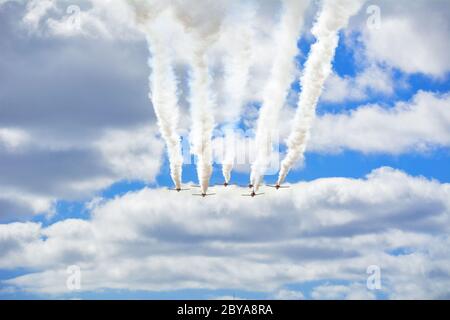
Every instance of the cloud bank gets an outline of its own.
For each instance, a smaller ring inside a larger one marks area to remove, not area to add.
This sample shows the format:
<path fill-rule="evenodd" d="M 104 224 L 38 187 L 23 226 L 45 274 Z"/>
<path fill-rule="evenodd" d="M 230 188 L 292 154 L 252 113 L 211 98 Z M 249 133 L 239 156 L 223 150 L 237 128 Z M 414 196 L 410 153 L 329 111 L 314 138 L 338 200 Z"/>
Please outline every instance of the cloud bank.
<path fill-rule="evenodd" d="M 0 268 L 30 268 L 34 272 L 3 281 L 2 285 L 20 290 L 57 295 L 67 293 L 65 283 L 67 266 L 75 264 L 82 268 L 83 290 L 118 289 L 160 291 L 193 288 L 213 289 L 224 288 L 248 290 L 279 294 L 285 285 L 323 279 L 346 281 L 348 287 L 331 290 L 318 287 L 313 290 L 312 298 L 330 298 L 333 291 L 346 298 L 373 297 L 376 293 L 365 289 L 366 270 L 369 265 L 378 265 L 382 271 L 382 290 L 391 298 L 448 298 L 450 256 L 447 248 L 449 244 L 450 185 L 419 177 L 414 177 L 390 168 L 379 168 L 363 179 L 329 178 L 295 184 L 291 189 L 269 193 L 258 201 L 240 197 L 241 190 L 234 188 L 220 190 L 221 197 L 203 200 L 186 195 L 169 193 L 163 189 L 145 189 L 109 200 L 105 199 L 92 204 L 92 214 L 88 220 L 70 219 L 60 221 L 46 227 L 36 223 L 14 223 L 0 226 Z"/>

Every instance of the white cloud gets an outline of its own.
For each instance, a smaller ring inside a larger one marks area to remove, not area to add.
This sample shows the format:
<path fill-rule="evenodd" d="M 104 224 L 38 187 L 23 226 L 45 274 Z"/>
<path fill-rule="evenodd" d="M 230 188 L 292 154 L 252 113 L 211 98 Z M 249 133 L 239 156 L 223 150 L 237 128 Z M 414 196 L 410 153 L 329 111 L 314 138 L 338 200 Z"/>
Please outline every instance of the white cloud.
<path fill-rule="evenodd" d="M 293 293 L 281 290 L 285 285 L 307 281 L 333 279 L 352 283 L 346 288 L 316 288 L 313 298 L 331 298 L 340 295 L 348 299 L 372 298 L 374 293 L 364 289 L 367 265 L 378 264 L 382 271 L 383 292 L 391 297 L 434 298 L 447 296 L 450 283 L 449 254 L 445 248 L 449 244 L 450 186 L 387 168 L 382 168 L 373 172 L 364 179 L 329 178 L 293 185 L 291 189 L 270 192 L 258 199 L 240 198 L 241 188 L 217 189 L 218 196 L 204 199 L 193 197 L 189 194 L 174 194 L 162 189 L 145 189 L 113 199 L 95 202 L 90 220 L 64 220 L 45 228 L 33 223 L 25 227 L 34 230 L 31 237 L 23 237 L 24 232 L 16 229 L 22 224 L 4 225 L 0 230 L 1 248 L 12 247 L 10 239 L 15 239 L 14 250 L 8 250 L 0 256 L 0 268 L 32 267 L 36 272 L 5 281 L 2 285 L 35 292 L 59 294 L 67 293 L 65 286 L 67 266 L 75 264 L 82 268 L 82 290 L 116 289 L 165 291 L 189 288 L 218 289 L 240 289 L 265 292 L 274 296 L 293 297 Z M 394 256 L 388 252 L 407 246 L 409 254 Z M 430 280 L 439 277 L 439 283 Z"/>
<path fill-rule="evenodd" d="M 38 240 L 41 235 L 41 226 L 38 224 L 30 222 L 22 223 L 0 224 L 0 238 L 2 243 L 1 250 L 2 256 L 8 252 L 13 251 L 17 249 L 22 245 L 28 243 Z"/>
<path fill-rule="evenodd" d="M 0 217 L 11 219 L 12 217 L 16 218 L 32 214 L 36 215 L 39 214 L 50 214 L 54 213 L 54 207 L 55 199 L 51 196 L 33 193 L 28 193 L 23 190 L 0 186 L 0 206 L 3 212 L 0 212 Z"/>
<path fill-rule="evenodd" d="M 18 151 L 20 148 L 28 143 L 30 139 L 28 133 L 23 130 L 18 129 L 4 128 L 0 128 L 0 148 L 5 147 L 9 151 Z"/>
<path fill-rule="evenodd" d="M 163 146 L 160 140 L 156 138 L 154 125 L 125 130 L 121 129 L 107 130 L 95 140 L 75 143 L 57 137 L 55 142 L 52 138 L 42 139 L 39 135 L 33 136 L 24 131 L 0 131 L 0 138 L 6 142 L 6 146 L 10 145 L 0 157 L 0 161 L 5 165 L 1 170 L 5 179 L 0 180 L 0 217 L 4 220 L 9 220 L 13 217 L 20 219 L 31 214 L 54 214 L 54 205 L 58 199 L 73 200 L 81 200 L 90 198 L 97 192 L 104 189 L 116 182 L 124 180 L 138 180 L 148 182 L 153 182 L 160 169 L 162 158 Z M 95 170 L 90 172 L 90 165 L 95 166 Z M 81 172 L 74 175 L 70 171 Z M 28 174 L 20 173 L 21 169 Z M 83 174 L 83 170 L 89 171 Z M 46 183 L 42 182 L 44 178 Z"/>
<path fill-rule="evenodd" d="M 155 138 L 155 129 L 151 127 L 147 128 L 139 128 L 127 131 L 123 130 L 111 130 L 105 133 L 99 140 L 94 143 L 97 149 L 101 151 L 105 161 L 116 175 L 115 180 L 126 179 L 130 180 L 135 179 L 150 182 L 154 181 L 156 176 L 159 171 L 161 163 L 161 157 L 163 150 L 163 146 L 161 140 Z"/>
<path fill-rule="evenodd" d="M 450 14 L 447 1 L 427 1 L 423 0 L 413 1 L 393 1 L 379 0 L 366 4 L 376 5 L 380 8 L 381 18 L 380 29 L 368 28 L 366 24 L 368 16 L 363 10 L 358 19 L 354 20 L 353 28 L 363 33 L 361 39 L 365 47 L 365 54 L 372 61 L 384 63 L 408 73 L 422 73 L 437 77 L 443 77 L 450 69 L 450 61 L 448 53 L 450 49 L 450 44 L 448 40 L 450 35 L 449 20 Z"/>
<path fill-rule="evenodd" d="M 345 76 L 341 77 L 335 73 L 330 76 L 326 82 L 324 91 L 321 100 L 327 102 L 332 102 L 334 103 L 348 101 L 361 101 L 368 98 L 370 94 L 382 94 L 386 96 L 392 95 L 394 91 L 394 83 L 390 71 L 383 69 L 375 65 L 365 69 L 354 77 Z"/>
<path fill-rule="evenodd" d="M 41 20 L 50 10 L 55 9 L 56 4 L 54 0 L 32 0 L 27 3 L 26 10 L 27 8 L 26 14 L 23 19 L 23 20 L 29 27 L 33 29 L 37 29 Z"/>
<path fill-rule="evenodd" d="M 69 2 L 60 0 L 37 0 L 27 1 L 16 0 L 15 2 L 22 3 L 26 3 L 26 9 L 22 20 L 29 31 L 41 36 L 54 36 L 63 37 L 82 36 L 96 38 L 135 39 L 140 36 L 134 22 L 134 16 L 125 0 L 105 1 L 92 0 L 86 1 L 73 1 Z M 0 6 L 5 3 L 14 1 L 12 0 L 5 0 L 0 2 Z"/>
<path fill-rule="evenodd" d="M 61 3 L 61 11 L 66 13 L 62 17 L 54 18 L 47 18 L 46 24 L 51 35 L 67 37 L 83 35 L 82 36 L 97 38 L 97 37 L 121 39 L 138 39 L 139 33 L 134 22 L 135 18 L 131 8 L 127 5 L 127 1 L 120 0 L 110 1 L 106 1 L 90 0 L 92 7 L 87 10 L 82 10 L 81 7 L 76 5 L 77 1 L 74 2 L 75 6 L 71 6 L 63 7 L 64 3 Z"/>
<path fill-rule="evenodd" d="M 399 154 L 407 152 L 426 152 L 434 148 L 450 146 L 450 96 L 446 94 L 441 95 L 420 91 L 408 102 L 399 102 L 390 108 L 374 105 L 360 107 L 347 113 L 335 114 L 325 114 L 317 119 L 313 128 L 312 140 L 309 146 L 309 151 L 329 152 L 337 152 L 345 149 L 360 151 L 366 153 L 377 152 L 395 154 Z"/>

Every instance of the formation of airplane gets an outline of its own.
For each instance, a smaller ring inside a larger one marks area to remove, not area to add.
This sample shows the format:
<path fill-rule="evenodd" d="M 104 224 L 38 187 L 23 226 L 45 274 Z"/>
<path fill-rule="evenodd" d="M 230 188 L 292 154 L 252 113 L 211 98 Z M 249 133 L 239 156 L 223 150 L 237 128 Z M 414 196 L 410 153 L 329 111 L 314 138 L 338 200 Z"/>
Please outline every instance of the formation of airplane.
<path fill-rule="evenodd" d="M 257 196 L 264 195 L 264 193 L 257 193 L 255 190 L 254 185 L 250 183 L 250 184 L 241 187 L 247 187 L 250 189 L 252 189 L 251 193 L 247 194 L 242 194 L 241 196 L 251 197 L 253 198 Z M 195 196 L 199 196 L 204 198 L 208 196 L 212 196 L 217 194 L 215 193 L 210 193 L 202 192 L 200 193 L 195 193 L 191 195 Z M 268 187 L 274 188 L 277 190 L 281 189 L 290 188 L 289 186 L 283 186 L 277 183 L 278 184 L 272 185 L 265 185 Z M 185 188 L 177 187 L 175 188 L 171 188 L 168 190 L 178 192 L 191 190 L 189 188 Z M 227 182 L 222 183 L 224 184 L 218 184 L 224 186 L 222 187 L 227 187 L 231 184 Z M 191 187 L 195 188 L 199 188 L 202 186 L 198 185 L 191 185 Z"/>

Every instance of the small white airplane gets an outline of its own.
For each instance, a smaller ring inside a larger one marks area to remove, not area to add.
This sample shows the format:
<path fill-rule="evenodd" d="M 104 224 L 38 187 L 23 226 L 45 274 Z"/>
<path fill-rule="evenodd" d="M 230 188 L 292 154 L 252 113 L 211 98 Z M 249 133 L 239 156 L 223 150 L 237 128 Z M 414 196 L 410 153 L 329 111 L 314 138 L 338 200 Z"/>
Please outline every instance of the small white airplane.
<path fill-rule="evenodd" d="M 199 194 L 191 194 L 194 196 L 200 196 L 204 198 L 208 196 L 216 195 L 216 193 L 208 193 L 210 194 L 206 193 L 201 193 Z"/>
<path fill-rule="evenodd" d="M 231 185 L 236 185 L 231 183 L 224 181 L 226 182 L 224 182 L 221 184 L 211 185 L 214 186 L 220 186 L 227 187 Z"/>
<path fill-rule="evenodd" d="M 253 197 L 265 194 L 263 193 L 257 193 L 253 190 L 250 194 L 243 194 L 240 196 L 246 196 Z"/>
<path fill-rule="evenodd" d="M 291 188 L 288 186 L 281 186 L 280 184 L 277 184 L 273 185 L 265 185 L 272 188 L 276 188 L 274 189 L 279 190 L 281 188 Z"/>
<path fill-rule="evenodd" d="M 190 190 L 191 189 L 186 188 L 182 188 L 178 187 L 176 188 L 169 188 L 170 191 L 174 191 L 178 192 Z"/>

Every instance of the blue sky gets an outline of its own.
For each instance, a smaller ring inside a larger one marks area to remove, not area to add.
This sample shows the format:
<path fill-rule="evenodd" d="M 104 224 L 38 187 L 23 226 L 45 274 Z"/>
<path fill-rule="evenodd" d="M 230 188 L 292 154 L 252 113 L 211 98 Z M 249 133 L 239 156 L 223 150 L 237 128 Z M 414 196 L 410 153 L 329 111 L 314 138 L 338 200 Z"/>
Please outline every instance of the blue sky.
<path fill-rule="evenodd" d="M 39 12 L 36 2 L 0 1 L 0 254 L 0 299 L 80 298 L 85 299 L 203 299 L 226 298 L 261 299 L 342 299 L 449 298 L 450 274 L 449 231 L 450 207 L 450 97 L 450 61 L 445 53 L 449 31 L 449 4 L 437 1 L 421 1 L 409 6 L 383 1 L 375 2 L 381 9 L 381 29 L 367 30 L 365 4 L 341 32 L 329 79 L 325 82 L 303 167 L 292 170 L 287 179 L 290 189 L 276 191 L 263 187 L 264 197 L 247 201 L 238 195 L 248 190 L 233 186 L 227 190 L 214 186 L 215 198 L 195 199 L 188 193 L 176 194 L 165 190 L 172 185 L 168 160 L 148 97 L 148 52 L 144 37 L 133 29 L 127 10 L 116 16 L 97 3 L 86 7 L 81 29 L 67 29 L 66 3 L 58 0 Z M 269 1 L 256 11 L 255 28 L 259 33 L 251 50 L 260 54 L 253 61 L 241 121 L 254 126 L 262 99 L 262 90 L 273 59 L 273 43 L 280 35 L 276 33 L 282 7 L 280 1 Z M 298 39 L 297 70 L 279 122 L 281 142 L 288 136 L 300 88 L 299 81 L 314 39 L 310 32 L 318 7 L 314 3 L 304 11 L 304 26 Z M 187 62 L 183 54 L 190 44 L 172 24 L 162 21 L 158 27 L 172 37 L 180 97 L 180 130 L 184 135 L 190 131 Z M 225 29 L 210 51 L 212 70 L 226 51 L 235 49 Z M 220 107 L 226 99 L 222 90 L 223 72 L 211 74 L 217 102 L 216 121 L 223 119 Z M 81 266 L 81 290 L 66 289 L 67 266 Z M 366 286 L 369 265 L 381 267 L 381 290 L 369 290 Z M 232 172 L 233 184 L 246 185 L 250 179 L 247 165 Z M 183 165 L 183 182 L 198 182 L 195 164 Z M 214 163 L 211 184 L 223 184 L 220 164 Z M 265 182 L 274 183 L 278 175 L 266 175 Z M 422 27 L 423 15 L 436 17 Z M 191 9 L 202 11 L 202 5 L 193 4 Z M 282 144 L 278 151 L 283 155 L 287 148 Z M 393 50 L 378 49 L 393 46 Z"/>

